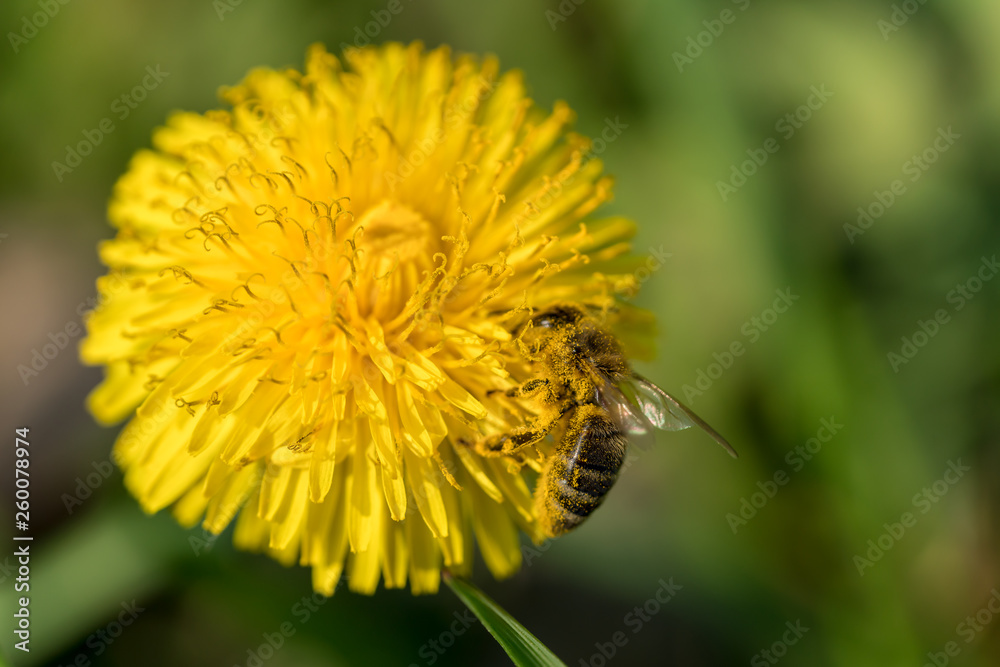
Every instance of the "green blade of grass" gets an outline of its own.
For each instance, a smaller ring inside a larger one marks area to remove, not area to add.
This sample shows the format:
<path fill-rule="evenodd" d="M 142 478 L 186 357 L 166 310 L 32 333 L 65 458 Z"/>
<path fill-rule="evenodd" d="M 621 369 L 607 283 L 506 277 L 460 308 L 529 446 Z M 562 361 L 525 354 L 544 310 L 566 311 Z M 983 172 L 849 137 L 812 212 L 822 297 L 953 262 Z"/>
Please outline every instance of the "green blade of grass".
<path fill-rule="evenodd" d="M 503 609 L 470 582 L 456 578 L 445 572 L 444 581 L 451 589 L 476 616 L 509 656 L 515 665 L 522 667 L 555 666 L 566 667 L 564 663 L 533 635 Z"/>

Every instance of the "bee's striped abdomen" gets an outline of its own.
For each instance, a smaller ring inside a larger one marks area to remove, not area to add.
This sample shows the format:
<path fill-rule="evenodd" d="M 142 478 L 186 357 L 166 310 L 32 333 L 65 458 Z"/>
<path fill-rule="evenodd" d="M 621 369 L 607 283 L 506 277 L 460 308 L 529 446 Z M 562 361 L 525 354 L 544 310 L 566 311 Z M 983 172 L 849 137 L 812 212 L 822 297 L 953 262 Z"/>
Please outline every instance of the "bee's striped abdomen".
<path fill-rule="evenodd" d="M 542 474 L 535 492 L 535 501 L 541 527 L 549 537 L 556 537 L 572 530 L 597 508 L 615 481 L 625 456 L 626 438 L 603 410 L 595 405 L 583 405 L 577 409 L 561 442 L 556 448 Z"/>

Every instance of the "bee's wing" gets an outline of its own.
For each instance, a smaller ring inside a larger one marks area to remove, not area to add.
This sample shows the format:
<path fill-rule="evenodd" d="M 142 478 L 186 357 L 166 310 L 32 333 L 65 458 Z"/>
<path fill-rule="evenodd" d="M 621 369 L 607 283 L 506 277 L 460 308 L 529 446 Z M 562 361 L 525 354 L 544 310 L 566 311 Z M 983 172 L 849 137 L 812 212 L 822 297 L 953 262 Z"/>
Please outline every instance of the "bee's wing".
<path fill-rule="evenodd" d="M 597 391 L 597 397 L 600 404 L 608 413 L 613 421 L 623 433 L 628 435 L 633 444 L 642 449 L 649 449 L 655 441 L 653 434 L 654 425 L 650 423 L 643 413 L 639 411 L 635 407 L 617 387 L 609 382 L 605 382 Z"/>
<path fill-rule="evenodd" d="M 633 391 L 637 402 L 646 421 L 657 428 L 670 431 L 687 429 L 692 426 L 697 426 L 706 432 L 735 458 L 739 456 L 733 447 L 716 431 L 687 407 L 653 383 L 636 373 L 627 381 Z"/>

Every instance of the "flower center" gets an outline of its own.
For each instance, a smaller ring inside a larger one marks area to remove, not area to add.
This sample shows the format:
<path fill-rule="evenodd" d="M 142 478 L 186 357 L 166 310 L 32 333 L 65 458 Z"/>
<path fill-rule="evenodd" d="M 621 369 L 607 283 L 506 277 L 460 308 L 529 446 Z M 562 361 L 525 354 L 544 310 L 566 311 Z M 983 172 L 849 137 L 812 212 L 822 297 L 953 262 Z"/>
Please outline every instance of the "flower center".
<path fill-rule="evenodd" d="M 431 263 L 431 257 L 438 248 L 431 248 L 431 224 L 418 213 L 407 206 L 394 202 L 384 200 L 361 216 L 358 225 L 363 231 L 358 241 L 362 265 L 377 276 L 382 275 L 391 270 L 396 264 L 414 262 L 428 267 Z"/>
<path fill-rule="evenodd" d="M 433 268 L 433 255 L 440 250 L 440 238 L 433 234 L 433 226 L 421 214 L 398 202 L 385 200 L 367 210 L 358 221 L 356 238 L 358 258 L 358 283 L 356 291 L 361 312 L 396 313 L 403 308 L 408 298 L 416 292 L 425 272 Z"/>

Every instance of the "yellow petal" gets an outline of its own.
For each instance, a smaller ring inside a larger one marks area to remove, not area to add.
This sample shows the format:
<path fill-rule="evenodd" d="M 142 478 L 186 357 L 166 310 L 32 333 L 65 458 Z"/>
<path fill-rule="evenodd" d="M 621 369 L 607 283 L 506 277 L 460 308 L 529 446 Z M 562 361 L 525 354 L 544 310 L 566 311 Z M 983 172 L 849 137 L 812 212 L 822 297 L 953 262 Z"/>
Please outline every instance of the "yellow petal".
<path fill-rule="evenodd" d="M 384 526 L 385 534 L 383 540 L 385 544 L 385 553 L 383 561 L 382 575 L 386 588 L 403 588 L 406 584 L 408 565 L 408 552 L 406 534 L 404 524 L 396 521 L 386 521 Z"/>
<path fill-rule="evenodd" d="M 405 456 L 405 465 L 407 477 L 420 513 L 434 537 L 441 538 L 448 535 L 448 520 L 442 495 L 442 484 L 448 484 L 438 472 L 434 464 L 426 458 L 408 452 Z"/>
<path fill-rule="evenodd" d="M 493 481 L 484 466 L 482 459 L 476 455 L 467 447 L 459 445 L 452 448 L 464 467 L 483 491 L 496 502 L 501 502 L 503 499 L 503 494 Z"/>
<path fill-rule="evenodd" d="M 381 467 L 381 480 L 386 503 L 393 521 L 402 521 L 406 514 L 407 500 L 407 490 L 402 469 L 391 470 L 385 465 Z"/>
<path fill-rule="evenodd" d="M 396 384 L 398 413 L 403 427 L 403 437 L 411 449 L 421 457 L 430 457 L 434 447 L 437 443 L 422 419 L 421 412 L 416 403 L 410 383 L 403 381 Z"/>
<path fill-rule="evenodd" d="M 256 511 L 244 511 L 239 513 L 233 536 L 233 545 L 240 549 L 252 551 L 260 551 L 264 549 L 269 541 L 270 529 L 270 524 L 259 518 Z M 247 501 L 247 505 L 255 508 L 259 502 L 256 491 Z"/>
<path fill-rule="evenodd" d="M 308 475 L 306 471 L 296 469 L 292 471 L 290 481 L 284 492 L 285 497 L 278 510 L 273 516 L 269 548 L 285 550 L 295 537 L 301 533 L 306 514 L 308 501 Z"/>
<path fill-rule="evenodd" d="M 487 412 L 484 406 L 464 388 L 455 381 L 448 378 L 438 389 L 439 393 L 449 402 L 466 412 L 476 419 L 482 419 L 487 416 Z"/>
<path fill-rule="evenodd" d="M 204 529 L 214 534 L 221 533 L 246 503 L 251 494 L 257 492 L 262 476 L 262 465 L 253 465 L 234 471 L 219 459 L 215 459 L 207 476 L 202 495 L 211 497 L 203 524 Z M 218 480 L 218 490 L 213 490 L 210 495 L 205 492 L 209 486 L 213 473 Z"/>
<path fill-rule="evenodd" d="M 290 490 L 294 489 L 298 471 L 290 467 L 271 464 L 267 466 L 262 482 L 259 496 L 258 515 L 266 521 L 275 521 L 279 510 L 290 496 Z"/>
<path fill-rule="evenodd" d="M 348 534 L 352 553 L 357 553 L 367 549 L 375 529 L 375 516 L 384 503 L 379 489 L 376 483 L 376 467 L 371 458 L 373 451 L 370 440 L 366 433 L 367 429 L 359 429 L 351 466 L 352 491 L 350 509 L 348 517 Z"/>
<path fill-rule="evenodd" d="M 377 587 L 382 570 L 382 561 L 386 545 L 382 539 L 370 539 L 365 549 L 349 555 L 349 587 L 351 591 L 372 595 Z M 379 503 L 373 507 L 374 511 L 371 520 L 371 530 L 381 538 L 384 529 L 383 525 L 387 520 L 384 504 Z"/>
<path fill-rule="evenodd" d="M 87 398 L 88 409 L 102 424 L 109 425 L 117 423 L 127 417 L 146 397 L 150 392 L 149 384 L 150 376 L 163 377 L 169 374 L 178 363 L 176 358 L 164 357 L 147 365 L 135 368 L 126 361 L 114 362 L 107 366 L 105 379 Z"/>
<path fill-rule="evenodd" d="M 472 484 L 474 490 L 472 494 L 473 509 L 472 520 L 477 542 L 484 561 L 494 576 L 498 578 L 504 578 L 513 574 L 520 568 L 522 556 L 519 544 L 517 530 L 502 504 L 496 502 Z"/>
<path fill-rule="evenodd" d="M 414 594 L 429 594 L 436 593 L 439 587 L 441 562 L 440 551 L 436 542 L 424 522 L 408 521 L 405 524 L 407 539 L 410 550 L 409 574 L 411 589 Z"/>
<path fill-rule="evenodd" d="M 315 503 L 322 502 L 329 492 L 332 484 L 336 460 L 336 447 L 340 420 L 330 420 L 325 429 L 321 431 L 316 440 L 315 448 L 311 457 L 309 471 L 309 490 L 310 500 Z"/>
<path fill-rule="evenodd" d="M 180 525 L 185 528 L 193 528 L 204 514 L 210 500 L 202 494 L 200 488 L 195 485 L 188 489 L 172 508 L 172 512 Z"/>

